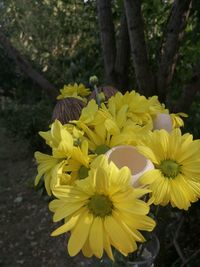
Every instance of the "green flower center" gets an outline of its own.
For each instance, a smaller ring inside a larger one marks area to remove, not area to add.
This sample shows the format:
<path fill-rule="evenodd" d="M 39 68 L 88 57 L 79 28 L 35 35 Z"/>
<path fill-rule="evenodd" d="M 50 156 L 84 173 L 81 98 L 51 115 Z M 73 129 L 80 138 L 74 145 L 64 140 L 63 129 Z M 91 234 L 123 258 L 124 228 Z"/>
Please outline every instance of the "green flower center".
<path fill-rule="evenodd" d="M 87 177 L 88 177 L 89 168 L 85 167 L 83 164 L 78 171 L 78 175 L 79 179 L 83 179 Z"/>
<path fill-rule="evenodd" d="M 96 194 L 91 197 L 88 203 L 88 207 L 91 213 L 95 216 L 104 217 L 111 214 L 112 212 L 113 206 L 112 202 L 109 198 L 109 197 L 104 195 Z"/>
<path fill-rule="evenodd" d="M 101 145 L 97 147 L 95 151 L 96 154 L 100 155 L 101 154 L 105 154 L 110 148 L 108 146 L 104 145 Z"/>
<path fill-rule="evenodd" d="M 80 139 L 76 139 L 75 141 L 74 139 L 74 146 L 79 146 L 81 143 Z"/>
<path fill-rule="evenodd" d="M 165 177 L 172 178 L 174 178 L 179 174 L 180 170 L 180 166 L 176 161 L 172 160 L 163 160 L 159 166 L 159 168 Z"/>

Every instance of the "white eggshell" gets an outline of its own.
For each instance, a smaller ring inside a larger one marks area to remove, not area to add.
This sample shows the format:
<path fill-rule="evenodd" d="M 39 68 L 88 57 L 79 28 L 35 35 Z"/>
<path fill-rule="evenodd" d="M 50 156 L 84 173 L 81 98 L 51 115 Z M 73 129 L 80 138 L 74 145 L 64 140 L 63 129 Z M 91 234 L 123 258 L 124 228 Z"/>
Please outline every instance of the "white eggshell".
<path fill-rule="evenodd" d="M 153 122 L 153 126 L 154 130 L 159 129 L 157 130 L 164 129 L 169 132 L 171 132 L 173 128 L 172 124 L 172 120 L 169 114 L 159 113 L 161 114 L 157 114 L 157 115 Z"/>
<path fill-rule="evenodd" d="M 108 151 L 104 154 L 108 157 L 109 162 L 111 161 L 115 163 L 115 165 L 119 168 L 126 166 L 130 169 L 132 176 L 131 175 L 132 180 L 131 184 L 135 186 L 139 186 L 139 184 L 138 180 L 146 171 L 154 169 L 154 166 L 152 162 L 137 151 L 135 147 L 127 145 L 123 145 L 125 146 L 118 146 L 114 147 Z"/>

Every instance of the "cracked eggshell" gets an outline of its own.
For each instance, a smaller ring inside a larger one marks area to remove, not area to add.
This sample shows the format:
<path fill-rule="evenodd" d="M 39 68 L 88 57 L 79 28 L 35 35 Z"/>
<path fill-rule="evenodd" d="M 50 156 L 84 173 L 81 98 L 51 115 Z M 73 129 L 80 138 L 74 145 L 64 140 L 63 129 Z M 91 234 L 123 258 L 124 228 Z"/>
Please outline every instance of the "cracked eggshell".
<path fill-rule="evenodd" d="M 135 147 L 127 145 L 123 145 L 125 146 L 118 146 L 114 147 L 107 151 L 105 155 L 108 157 L 108 161 L 110 162 L 110 161 L 114 162 L 117 167 L 120 168 L 127 166 L 130 170 L 132 175 L 131 176 L 131 182 L 134 187 L 136 187 L 140 186 L 139 182 L 139 178 L 147 171 L 154 169 L 154 166 L 152 162 L 141 154 L 139 153 Z"/>

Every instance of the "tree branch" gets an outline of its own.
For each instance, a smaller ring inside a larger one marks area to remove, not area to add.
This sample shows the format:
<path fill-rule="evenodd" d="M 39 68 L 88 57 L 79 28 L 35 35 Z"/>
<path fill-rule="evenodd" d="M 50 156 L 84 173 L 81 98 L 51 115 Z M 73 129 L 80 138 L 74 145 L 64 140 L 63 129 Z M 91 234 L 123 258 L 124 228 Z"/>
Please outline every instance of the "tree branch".
<path fill-rule="evenodd" d="M 53 85 L 37 71 L 34 69 L 33 68 L 29 62 L 14 48 L 11 43 L 1 29 L 0 30 L 0 44 L 3 46 L 7 53 L 10 58 L 14 60 L 14 61 L 26 75 L 39 85 L 52 99 L 53 100 L 55 101 L 55 99 L 58 94 L 58 93 L 54 85 Z"/>
<path fill-rule="evenodd" d="M 190 81 L 183 89 L 182 94 L 175 107 L 171 107 L 174 112 L 179 112 L 181 111 L 188 112 L 196 95 L 200 90 L 200 62 L 199 62 L 196 67 L 193 73 L 192 77 Z"/>
<path fill-rule="evenodd" d="M 130 42 L 129 37 L 127 23 L 126 16 L 123 12 L 121 19 L 120 28 L 119 39 L 117 45 L 117 53 L 115 65 L 115 70 L 117 78 L 117 83 L 116 87 L 122 91 L 120 92 L 123 92 L 127 90 L 129 86 L 128 68 L 130 61 Z"/>
<path fill-rule="evenodd" d="M 111 4 L 111 0 L 97 0 L 97 5 L 99 24 L 101 37 L 101 41 L 104 59 L 105 70 L 108 82 L 112 85 L 115 85 L 116 78 L 115 75 L 115 64 L 116 52 L 115 35 L 114 26 L 112 16 Z"/>
<path fill-rule="evenodd" d="M 124 4 L 125 8 L 128 27 L 132 55 L 135 71 L 138 87 L 140 92 L 146 95 L 151 95 L 155 88 L 154 87 L 154 79 L 149 67 L 145 40 L 144 31 L 143 21 L 141 11 L 141 4 L 140 0 L 124 0 Z"/>
<path fill-rule="evenodd" d="M 157 84 L 157 88 L 160 100 L 161 101 L 165 101 L 168 92 L 168 88 L 172 80 L 177 61 L 178 57 L 178 51 L 182 40 L 184 35 L 184 32 L 189 14 L 191 8 L 192 0 L 174 0 L 173 6 L 170 14 L 168 20 L 168 24 L 166 30 L 166 34 L 162 45 L 160 58 L 158 67 Z"/>

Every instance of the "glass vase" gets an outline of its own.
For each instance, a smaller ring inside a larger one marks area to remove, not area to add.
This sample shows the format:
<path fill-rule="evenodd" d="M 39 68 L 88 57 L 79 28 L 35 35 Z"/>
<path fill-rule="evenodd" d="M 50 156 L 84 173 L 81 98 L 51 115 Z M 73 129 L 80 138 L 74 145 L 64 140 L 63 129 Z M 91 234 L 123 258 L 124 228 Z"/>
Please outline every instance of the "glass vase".
<path fill-rule="evenodd" d="M 99 259 L 95 258 L 95 257 L 88 262 L 84 265 L 80 265 L 82 266 L 93 267 L 152 267 L 154 266 L 154 262 L 159 252 L 160 246 L 159 241 L 155 234 L 150 233 L 147 237 L 146 235 L 146 242 L 142 244 L 140 244 L 137 251 L 131 254 L 127 257 L 124 256 L 117 251 L 113 251 L 114 256 L 115 260 L 114 262 L 110 260 L 107 256 L 108 255 L 104 255 L 102 259 Z"/>
<path fill-rule="evenodd" d="M 132 260 L 128 260 L 126 265 L 124 266 L 131 267 L 152 267 L 154 266 L 154 262 L 159 252 L 160 246 L 159 241 L 156 235 L 154 234 L 153 233 L 148 241 L 147 239 L 147 242 L 141 245 L 140 249 L 138 251 L 136 258 L 135 258 Z"/>

